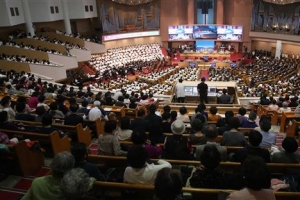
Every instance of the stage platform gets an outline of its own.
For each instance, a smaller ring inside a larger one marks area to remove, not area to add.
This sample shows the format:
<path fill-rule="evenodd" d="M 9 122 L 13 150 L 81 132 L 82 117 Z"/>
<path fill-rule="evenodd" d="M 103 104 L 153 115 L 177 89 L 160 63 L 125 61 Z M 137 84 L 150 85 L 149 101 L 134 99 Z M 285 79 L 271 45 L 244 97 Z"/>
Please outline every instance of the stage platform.
<path fill-rule="evenodd" d="M 232 54 L 211 54 L 195 53 L 181 53 L 180 56 L 181 58 L 185 58 L 194 57 L 194 58 L 198 57 L 198 59 L 202 59 L 204 56 L 208 56 L 211 59 L 217 59 L 221 57 L 222 58 L 230 59 L 231 55 Z"/>

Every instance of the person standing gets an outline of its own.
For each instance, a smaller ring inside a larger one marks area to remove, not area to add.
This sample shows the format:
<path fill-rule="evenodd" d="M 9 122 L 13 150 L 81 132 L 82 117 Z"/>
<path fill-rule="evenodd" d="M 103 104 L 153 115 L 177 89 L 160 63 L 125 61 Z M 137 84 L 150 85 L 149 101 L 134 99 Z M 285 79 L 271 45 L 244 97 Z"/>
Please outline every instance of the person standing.
<path fill-rule="evenodd" d="M 184 89 L 183 80 L 180 78 L 178 83 L 176 84 L 175 88 L 175 92 L 177 99 L 178 103 L 184 103 L 185 99 Z"/>
<path fill-rule="evenodd" d="M 201 79 L 201 83 L 198 84 L 197 88 L 200 95 L 200 103 L 208 103 L 207 95 L 208 91 L 208 86 L 205 82 L 206 78 L 205 80 L 205 77 L 202 77 Z"/>

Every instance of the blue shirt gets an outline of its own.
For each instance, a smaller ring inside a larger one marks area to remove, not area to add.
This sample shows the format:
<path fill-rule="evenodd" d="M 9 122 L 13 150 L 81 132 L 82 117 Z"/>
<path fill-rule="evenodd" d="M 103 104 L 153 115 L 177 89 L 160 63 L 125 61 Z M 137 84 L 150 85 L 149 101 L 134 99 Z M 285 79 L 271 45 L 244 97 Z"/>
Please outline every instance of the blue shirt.
<path fill-rule="evenodd" d="M 263 136 L 262 141 L 260 145 L 261 148 L 269 148 L 274 144 L 275 146 L 276 142 L 276 138 L 275 134 L 269 132 L 265 132 L 261 130 L 260 132 L 262 135 Z"/>

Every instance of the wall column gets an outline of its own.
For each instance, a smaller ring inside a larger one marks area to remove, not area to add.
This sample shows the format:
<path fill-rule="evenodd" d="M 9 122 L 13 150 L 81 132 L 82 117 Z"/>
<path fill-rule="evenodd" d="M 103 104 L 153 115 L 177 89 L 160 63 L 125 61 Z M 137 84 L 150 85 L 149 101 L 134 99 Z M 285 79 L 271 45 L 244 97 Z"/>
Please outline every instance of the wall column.
<path fill-rule="evenodd" d="M 215 3 L 216 12 L 215 13 L 215 23 L 218 24 L 224 24 L 224 0 L 216 0 Z"/>
<path fill-rule="evenodd" d="M 282 48 L 282 41 L 278 40 L 277 39 L 276 47 L 275 58 L 281 58 Z"/>
<path fill-rule="evenodd" d="M 35 34 L 35 32 L 31 17 L 29 5 L 28 0 L 21 0 L 23 12 L 24 12 L 25 24 L 26 25 L 27 35 L 29 32 L 32 38 Z"/>
<path fill-rule="evenodd" d="M 62 0 L 62 4 L 63 12 L 64 20 L 65 30 L 67 34 L 71 34 L 72 33 L 70 20 L 69 15 L 68 7 L 67 2 L 67 0 Z"/>
<path fill-rule="evenodd" d="M 187 5 L 187 18 L 188 24 L 195 24 L 195 9 L 196 11 L 195 5 L 195 3 L 196 5 L 195 0 L 188 0 Z"/>

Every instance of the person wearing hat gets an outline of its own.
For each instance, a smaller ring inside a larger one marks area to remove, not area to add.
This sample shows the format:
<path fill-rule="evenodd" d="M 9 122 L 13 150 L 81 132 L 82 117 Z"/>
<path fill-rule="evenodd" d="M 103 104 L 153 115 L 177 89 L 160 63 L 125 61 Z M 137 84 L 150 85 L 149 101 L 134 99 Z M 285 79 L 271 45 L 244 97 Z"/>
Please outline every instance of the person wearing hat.
<path fill-rule="evenodd" d="M 188 137 L 185 137 L 182 135 L 185 131 L 185 124 L 180 120 L 176 120 L 171 124 L 171 128 L 173 135 L 165 138 L 164 146 L 164 150 L 163 157 L 167 159 L 187 160 L 191 159 L 192 155 L 190 154 L 191 150 L 191 146 L 189 143 Z"/>
<path fill-rule="evenodd" d="M 96 101 L 94 102 L 94 106 L 89 112 L 88 117 L 90 121 L 94 121 L 99 118 L 102 119 L 106 119 L 104 120 L 108 121 L 108 119 L 107 115 L 106 115 L 104 110 L 99 106 L 101 105 L 100 101 Z"/>

